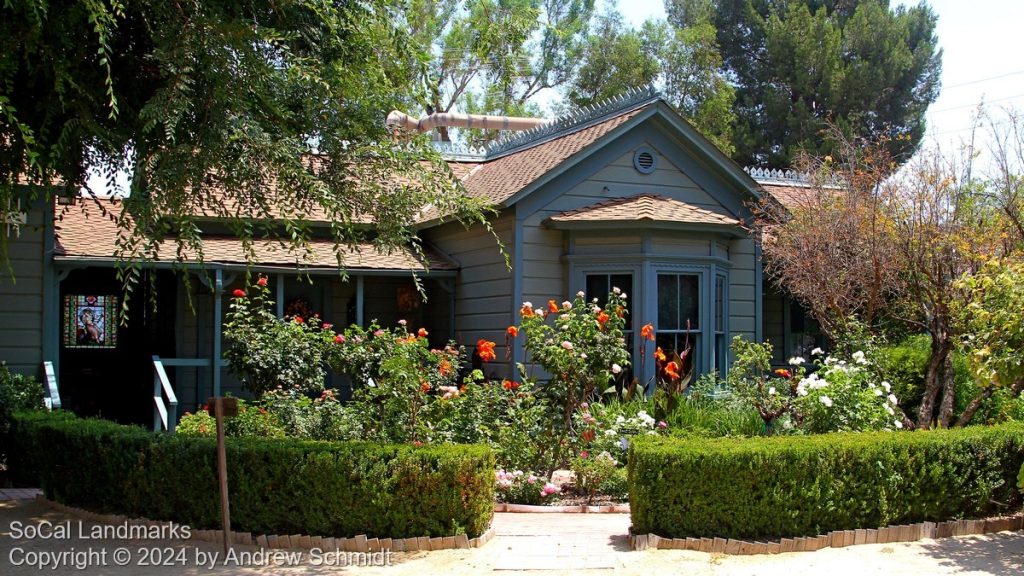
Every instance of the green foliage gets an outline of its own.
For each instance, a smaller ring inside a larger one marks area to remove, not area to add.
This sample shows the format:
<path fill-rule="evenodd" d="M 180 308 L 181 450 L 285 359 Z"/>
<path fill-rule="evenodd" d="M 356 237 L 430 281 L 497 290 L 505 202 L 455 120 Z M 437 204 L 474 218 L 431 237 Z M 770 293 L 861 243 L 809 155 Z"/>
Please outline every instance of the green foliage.
<path fill-rule="evenodd" d="M 322 391 L 326 375 L 323 365 L 326 342 L 332 341 L 333 333 L 322 329 L 318 319 L 298 316 L 278 319 L 272 311 L 274 303 L 265 277 L 261 278 L 246 291 L 236 290 L 231 300 L 224 324 L 223 334 L 228 345 L 224 356 L 230 361 L 229 368 L 250 392 L 259 397 L 272 390 L 298 391 L 304 393 L 318 393 Z"/>
<path fill-rule="evenodd" d="M 665 3 L 669 22 L 682 28 L 705 24 L 713 27 L 722 59 L 717 68 L 735 84 L 737 124 L 732 138 L 736 151 L 734 158 L 741 164 L 790 168 L 799 149 L 821 156 L 832 153 L 835 143 L 820 139 L 820 132 L 828 118 L 850 133 L 874 139 L 884 135 L 894 158 L 907 159 L 925 134 L 925 109 L 938 97 L 941 54 L 935 34 L 936 16 L 928 5 L 890 7 L 888 2 L 877 0 L 850 2 L 835 0 L 671 0 Z"/>
<path fill-rule="evenodd" d="M 1014 477 L 1024 461 L 1024 427 L 1012 425 L 907 433 L 838 433 L 809 436 L 783 436 L 768 438 L 693 440 L 642 438 L 634 441 L 629 457 L 629 491 L 633 528 L 636 533 L 655 533 L 665 537 L 716 537 L 750 539 L 817 535 L 829 531 L 991 515 L 1014 509 L 1022 500 L 1014 488 Z"/>
<path fill-rule="evenodd" d="M 180 419 L 175 429 L 175 434 L 186 437 L 216 437 L 216 422 L 215 417 L 211 416 L 208 411 L 204 409 L 200 409 L 194 413 L 189 412 L 185 412 Z M 228 431 L 224 430 L 227 436 Z"/>
<path fill-rule="evenodd" d="M 12 416 L 14 412 L 38 409 L 43 409 L 44 390 L 42 385 L 34 378 L 17 373 L 11 372 L 5 363 L 0 362 L 0 464 L 4 463 L 6 456 L 6 448 L 9 444 L 6 436 L 10 429 Z"/>
<path fill-rule="evenodd" d="M 298 533 L 348 537 L 360 534 L 381 537 L 441 536 L 465 532 L 472 538 L 485 531 L 493 516 L 494 488 L 494 458 L 489 448 L 481 446 L 434 446 L 421 448 L 366 443 L 319 442 L 273 439 L 228 439 L 227 455 L 233 529 L 258 533 Z M 197 529 L 220 527 L 214 440 L 157 433 L 100 420 L 82 420 L 65 413 L 19 414 L 15 419 L 12 470 L 42 487 L 49 499 L 101 512 L 177 521 Z"/>
<path fill-rule="evenodd" d="M 615 473 L 618 462 L 610 453 L 603 451 L 598 454 L 594 454 L 584 451 L 571 460 L 571 469 L 575 475 L 577 488 L 586 491 L 588 499 L 586 503 L 590 504 L 600 489 Z"/>
<path fill-rule="evenodd" d="M 547 481 L 545 477 L 531 473 L 525 473 L 520 470 L 508 471 L 500 469 L 495 472 L 495 482 L 497 498 L 501 502 L 530 505 L 544 505 L 555 499 L 560 492 L 559 488 Z"/>
<path fill-rule="evenodd" d="M 363 217 L 374 219 L 380 248 L 404 246 L 415 236 L 416 215 L 428 204 L 448 216 L 482 222 L 481 203 L 468 197 L 424 138 L 396 147 L 380 116 L 401 104 L 401 98 L 425 97 L 416 80 L 418 67 L 406 63 L 427 57 L 428 47 L 412 43 L 395 14 L 406 5 L 392 0 L 340 3 L 305 0 L 278 2 L 215 0 L 182 4 L 139 0 L 66 2 L 54 8 L 44 0 L 11 0 L 0 9 L 0 206 L 15 194 L 38 195 L 40 188 L 14 186 L 23 176 L 37 184 L 58 180 L 74 191 L 86 184 L 87 171 L 96 170 L 109 184 L 113 193 L 118 169 L 131 171 L 131 190 L 123 205 L 130 216 L 119 220 L 125 234 L 118 246 L 121 256 L 145 259 L 168 253 L 202 261 L 201 218 L 220 217 L 232 223 L 232 231 L 247 239 L 276 237 L 302 261 L 311 236 L 322 233 L 344 247 L 364 238 Z M 141 277 L 141 263 L 122 267 L 122 278 L 130 285 Z M 308 216 L 320 212 L 331 227 L 315 232 L 308 224 Z M 308 162 L 313 142 L 321 161 Z M 251 244 L 245 243 L 247 260 L 256 259 Z M 158 239 L 167 239 L 172 245 L 161 248 Z"/>
<path fill-rule="evenodd" d="M 762 419 L 766 430 L 770 433 L 774 431 L 775 422 L 793 409 L 793 397 L 789 389 L 788 379 L 798 378 L 803 375 L 799 363 L 792 369 L 797 373 L 787 373 L 785 379 L 772 379 L 771 370 L 772 346 L 768 343 L 757 343 L 749 341 L 740 336 L 734 336 L 731 346 L 735 359 L 728 373 L 727 385 L 738 401 L 755 409 Z"/>

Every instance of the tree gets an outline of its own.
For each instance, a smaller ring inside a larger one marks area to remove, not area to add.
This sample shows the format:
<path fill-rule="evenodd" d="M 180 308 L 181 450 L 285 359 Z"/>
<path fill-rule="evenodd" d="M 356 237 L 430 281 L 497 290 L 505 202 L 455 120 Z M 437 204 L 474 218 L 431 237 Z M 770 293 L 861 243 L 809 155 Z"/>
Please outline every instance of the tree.
<path fill-rule="evenodd" d="M 704 22 L 680 29 L 658 21 L 649 20 L 637 31 L 625 25 L 619 12 L 613 8 L 597 19 L 597 24 L 587 39 L 580 57 L 580 65 L 565 92 L 567 102 L 575 106 L 587 106 L 624 93 L 629 89 L 660 83 L 665 98 L 701 132 L 727 154 L 732 152 L 731 138 L 735 115 L 732 110 L 734 90 L 720 71 L 722 63 L 712 26 Z"/>
<path fill-rule="evenodd" d="M 938 97 L 941 55 L 935 34 L 936 16 L 927 5 L 890 8 L 888 0 L 780 0 L 667 0 L 668 21 L 682 28 L 709 22 L 714 28 L 722 59 L 721 71 L 735 84 L 737 124 L 733 139 L 737 163 L 789 168 L 798 149 L 820 157 L 835 153 L 835 144 L 819 134 L 830 120 L 848 134 L 879 140 L 885 135 L 889 154 L 899 162 L 905 162 L 920 143 L 925 131 L 925 110 Z"/>
<path fill-rule="evenodd" d="M 447 175 L 443 162 L 421 141 L 396 143 L 384 128 L 383 114 L 411 91 L 416 72 L 402 65 L 411 46 L 405 33 L 395 26 L 398 2 L 383 0 L 339 4 L 308 0 L 236 3 L 232 1 L 150 2 L 142 0 L 68 2 L 58 8 L 40 0 L 13 0 L 0 9 L 0 189 L 7 198 L 31 190 L 15 183 L 61 181 L 74 192 L 85 185 L 88 170 L 99 170 L 110 179 L 122 168 L 131 171 L 130 195 L 124 199 L 120 253 L 130 259 L 155 257 L 163 238 L 174 237 L 181 248 L 203 256 L 197 213 L 228 218 L 244 240 L 265 235 L 282 237 L 300 256 L 311 233 L 305 217 L 316 210 L 333 222 L 330 233 L 339 246 L 356 242 L 363 233 L 355 223 L 367 216 L 376 222 L 374 239 L 383 249 L 414 242 L 416 214 L 428 203 L 455 217 L 480 220 L 480 210 Z M 137 262 L 123 269 L 129 286 L 140 272 Z"/>
<path fill-rule="evenodd" d="M 429 96 L 418 104 L 429 113 L 472 109 L 476 112 L 539 115 L 539 109 L 527 105 L 540 91 L 563 85 L 571 76 L 593 12 L 593 0 L 413 0 L 412 8 L 404 17 L 415 43 L 429 54 L 428 59 L 420 71 Z M 441 139 L 449 139 L 448 129 L 440 128 Z"/>
<path fill-rule="evenodd" d="M 960 156 L 946 154 L 934 149 L 921 152 L 894 174 L 897 164 L 887 156 L 887 146 L 843 145 L 840 159 L 825 158 L 816 165 L 832 178 L 830 187 L 818 184 L 806 202 L 784 209 L 770 202 L 759 210 L 757 228 L 761 236 L 768 273 L 809 308 L 833 339 L 841 332 L 847 317 L 865 322 L 877 330 L 884 320 L 898 322 L 930 337 L 931 348 L 916 425 L 921 428 L 956 424 L 953 352 L 965 340 L 994 350 L 999 338 L 1011 338 L 1014 334 L 1003 330 L 1013 319 L 993 313 L 973 319 L 968 312 L 1007 306 L 1018 296 L 1006 286 L 1017 278 L 1006 272 L 979 274 L 991 260 L 1007 262 L 1021 255 L 1022 239 L 1006 207 L 1013 194 L 1004 184 L 1018 181 L 1019 171 L 993 178 L 975 177 L 975 156 L 969 148 Z M 972 400 L 958 422 L 966 424 L 984 397 Z M 1010 365 L 997 358 L 981 365 L 987 369 Z M 840 173 L 830 172 L 832 165 L 845 167 Z M 1012 371 L 999 378 L 1013 382 Z M 991 386 L 983 386 L 982 394 L 991 394 Z M 837 141 L 843 141 L 838 128 L 834 130 Z M 1017 344 L 1013 342 L 1004 345 L 1008 350 Z"/>

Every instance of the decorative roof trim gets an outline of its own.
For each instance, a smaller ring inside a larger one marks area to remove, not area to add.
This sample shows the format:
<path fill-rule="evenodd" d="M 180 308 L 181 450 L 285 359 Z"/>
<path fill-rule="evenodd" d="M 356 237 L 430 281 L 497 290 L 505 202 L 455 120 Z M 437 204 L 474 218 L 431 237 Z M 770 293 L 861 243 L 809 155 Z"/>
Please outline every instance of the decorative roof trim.
<path fill-rule="evenodd" d="M 627 112 L 632 109 L 660 98 L 660 93 L 654 85 L 642 88 L 633 88 L 620 95 L 592 105 L 583 107 L 530 130 L 524 131 L 501 137 L 482 148 L 461 145 L 448 142 L 435 142 L 434 147 L 447 159 L 455 160 L 459 159 L 480 161 L 493 159 L 519 149 L 538 144 L 561 136 L 570 131 L 581 129 L 615 115 Z"/>
<path fill-rule="evenodd" d="M 809 173 L 792 170 L 775 169 L 756 167 L 745 167 L 744 170 L 756 181 L 761 184 L 783 184 L 793 186 L 811 186 L 812 182 Z"/>

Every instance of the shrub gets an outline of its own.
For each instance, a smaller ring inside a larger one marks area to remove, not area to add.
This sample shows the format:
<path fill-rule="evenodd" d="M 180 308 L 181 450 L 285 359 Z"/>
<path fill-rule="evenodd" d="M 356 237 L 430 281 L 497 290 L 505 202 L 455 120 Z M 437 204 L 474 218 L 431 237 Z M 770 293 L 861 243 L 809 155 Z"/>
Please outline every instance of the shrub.
<path fill-rule="evenodd" d="M 632 445 L 629 462 L 629 495 L 635 533 L 654 533 L 667 537 L 693 537 L 760 538 L 817 535 L 831 530 L 865 528 L 986 515 L 1002 512 L 1019 504 L 1021 499 L 1014 489 L 1014 476 L 1024 460 L 1024 426 L 1009 424 L 1000 426 L 907 433 L 839 433 L 811 436 L 782 436 L 769 438 L 690 440 L 639 437 Z"/>
<path fill-rule="evenodd" d="M 497 498 L 500 502 L 530 505 L 542 505 L 547 504 L 554 500 L 560 492 L 559 488 L 547 481 L 546 477 L 530 473 L 525 473 L 521 470 L 507 471 L 500 469 L 495 472 L 495 485 Z"/>
<path fill-rule="evenodd" d="M 230 360 L 229 369 L 257 397 L 273 389 L 296 390 L 306 393 L 320 393 L 325 380 L 324 357 L 327 344 L 335 337 L 329 325 L 322 325 L 317 318 L 304 318 L 298 315 L 279 319 L 271 311 L 274 305 L 265 277 L 261 277 L 247 290 L 235 290 L 224 325 L 224 337 L 228 344 L 224 355 Z"/>
<path fill-rule="evenodd" d="M 440 536 L 464 532 L 473 538 L 486 530 L 494 510 L 494 457 L 489 448 L 481 446 L 433 446 L 420 448 L 355 442 L 312 442 L 293 439 L 228 439 L 227 454 L 233 528 L 242 531 L 270 533 L 298 533 L 348 537 L 359 534 L 382 537 Z M 100 420 L 83 420 L 64 413 L 17 414 L 15 418 L 12 469 L 40 484 L 48 498 L 100 512 L 173 520 L 198 529 L 219 527 L 219 503 L 214 440 L 156 433 Z"/>
<path fill-rule="evenodd" d="M 0 362 L 0 465 L 4 462 L 6 455 L 6 446 L 10 445 L 6 437 L 11 425 L 11 419 L 14 412 L 43 408 L 44 389 L 42 385 L 32 377 L 11 372 L 5 363 Z"/>
<path fill-rule="evenodd" d="M 618 463 L 608 452 L 593 455 L 585 451 L 571 461 L 571 467 L 576 479 L 576 486 L 585 491 L 588 498 L 588 504 L 592 502 L 594 497 L 600 489 L 601 485 L 614 474 Z"/>

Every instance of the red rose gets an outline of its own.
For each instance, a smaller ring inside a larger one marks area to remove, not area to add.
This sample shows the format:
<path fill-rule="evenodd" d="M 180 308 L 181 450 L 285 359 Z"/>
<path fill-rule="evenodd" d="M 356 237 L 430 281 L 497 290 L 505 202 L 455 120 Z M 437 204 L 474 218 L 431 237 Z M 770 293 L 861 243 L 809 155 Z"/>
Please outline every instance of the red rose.
<path fill-rule="evenodd" d="M 428 335 L 428 331 L 424 328 L 420 328 L 417 333 L 418 337 L 422 338 L 426 338 Z"/>
<path fill-rule="evenodd" d="M 244 291 L 240 289 L 235 289 L 233 292 L 233 296 L 237 298 L 244 298 L 246 295 L 245 291 Z"/>
<path fill-rule="evenodd" d="M 304 321 L 304 320 L 300 315 L 299 317 L 298 315 L 294 317 L 294 322 L 298 324 L 302 324 Z"/>
<path fill-rule="evenodd" d="M 345 338 L 344 336 L 339 334 L 334 337 L 334 342 L 340 344 L 345 342 Z"/>
<path fill-rule="evenodd" d="M 266 287 L 268 282 L 267 277 L 263 276 L 261 276 L 257 281 L 257 285 L 258 285 L 262 287 Z"/>

